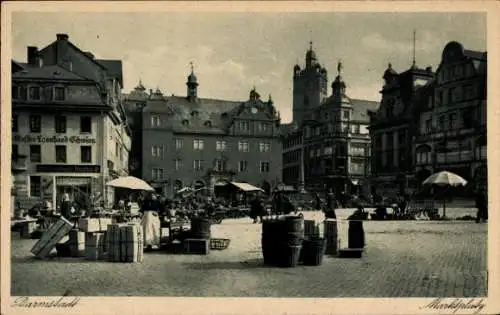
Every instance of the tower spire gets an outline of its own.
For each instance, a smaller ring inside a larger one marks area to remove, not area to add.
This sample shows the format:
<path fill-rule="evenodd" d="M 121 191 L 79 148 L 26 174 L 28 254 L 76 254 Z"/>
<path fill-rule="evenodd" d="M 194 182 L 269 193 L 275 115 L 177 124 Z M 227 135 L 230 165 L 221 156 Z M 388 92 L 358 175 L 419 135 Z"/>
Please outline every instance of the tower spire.
<path fill-rule="evenodd" d="M 414 28 L 413 33 L 413 49 L 412 58 L 413 56 L 412 61 L 412 67 L 416 67 L 416 31 Z"/>
<path fill-rule="evenodd" d="M 190 65 L 191 73 L 194 73 L 194 65 L 192 61 L 188 64 Z"/>
<path fill-rule="evenodd" d="M 341 72 L 343 67 L 342 65 L 342 61 L 340 60 L 339 59 L 337 67 L 338 75 L 339 76 L 341 76 Z"/>

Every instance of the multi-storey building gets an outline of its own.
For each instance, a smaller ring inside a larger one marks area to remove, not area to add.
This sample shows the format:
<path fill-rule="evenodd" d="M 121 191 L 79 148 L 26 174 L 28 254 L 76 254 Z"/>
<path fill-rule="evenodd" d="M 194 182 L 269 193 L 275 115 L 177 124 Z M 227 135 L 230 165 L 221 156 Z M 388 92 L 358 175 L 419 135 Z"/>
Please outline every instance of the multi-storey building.
<path fill-rule="evenodd" d="M 412 145 L 414 137 L 417 135 L 421 108 L 417 106 L 420 95 L 427 87 L 428 83 L 433 79 L 434 75 L 431 66 L 424 69 L 418 68 L 414 63 L 410 68 L 402 73 L 398 73 L 389 65 L 383 76 L 384 84 L 380 92 L 382 96 L 379 109 L 374 112 L 370 112 L 370 130 L 372 150 L 371 175 L 372 192 L 376 192 L 385 196 L 403 193 L 415 188 L 415 183 L 413 179 L 414 162 Z"/>
<path fill-rule="evenodd" d="M 267 101 L 260 100 L 260 95 L 253 88 L 247 101 L 232 101 L 202 98 L 197 97 L 198 80 L 192 71 L 187 80 L 187 96 L 165 96 L 158 90 L 147 93 L 141 84 L 125 97 L 126 107 L 129 117 L 135 117 L 133 125 L 134 151 L 138 156 L 132 157 L 136 167 L 136 173 L 149 182 L 162 194 L 170 195 L 184 186 L 190 186 L 196 188 L 206 187 L 210 192 L 215 192 L 217 187 L 231 181 L 247 182 L 269 191 L 281 181 L 281 144 L 279 136 L 280 119 L 271 98 Z"/>
<path fill-rule="evenodd" d="M 69 196 L 83 207 L 90 207 L 89 203 L 100 200 L 108 204 L 113 202 L 113 189 L 104 186 L 108 180 L 128 173 L 128 157 L 131 143 L 129 130 L 121 103 L 122 65 L 120 60 L 98 60 L 90 52 L 84 52 L 69 41 L 67 34 L 58 34 L 56 41 L 39 51 L 37 47 L 28 47 L 28 63 L 12 62 L 12 172 L 14 176 L 16 199 L 22 207 L 26 208 L 42 200 L 48 200 L 57 206 L 63 194 L 68 192 Z"/>
<path fill-rule="evenodd" d="M 341 62 L 338 66 L 338 74 L 332 85 L 332 94 L 328 96 L 325 87 L 327 83 L 327 70 L 319 65 L 314 52 L 311 48 L 306 54 L 306 68 L 301 72 L 299 66 L 294 66 L 294 93 L 293 98 L 294 116 L 292 124 L 284 125 L 283 144 L 283 160 L 284 166 L 283 173 L 284 183 L 288 185 L 302 186 L 308 190 L 323 191 L 332 187 L 336 192 L 361 193 L 361 187 L 367 184 L 366 180 L 369 173 L 370 141 L 369 133 L 367 128 L 369 123 L 368 111 L 378 108 L 378 102 L 352 99 L 346 95 L 346 85 L 341 76 Z"/>
<path fill-rule="evenodd" d="M 423 101 L 419 127 L 414 143 L 414 154 L 416 163 L 415 176 L 420 182 L 432 173 L 442 170 L 451 171 L 465 178 L 469 183 L 462 194 L 471 195 L 477 187 L 487 185 L 486 137 L 487 53 L 464 49 L 459 42 L 450 42 L 445 47 L 443 51 L 440 64 L 436 72 L 436 78 Z"/>

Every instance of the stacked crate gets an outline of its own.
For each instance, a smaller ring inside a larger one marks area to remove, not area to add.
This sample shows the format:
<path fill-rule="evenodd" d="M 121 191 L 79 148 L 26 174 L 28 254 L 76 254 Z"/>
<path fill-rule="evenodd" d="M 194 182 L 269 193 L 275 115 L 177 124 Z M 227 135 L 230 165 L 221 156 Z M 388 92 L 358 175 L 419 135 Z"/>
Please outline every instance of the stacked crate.
<path fill-rule="evenodd" d="M 108 261 L 115 262 L 143 262 L 143 253 L 144 243 L 142 226 L 138 224 L 110 224 L 108 227 L 106 244 L 107 242 L 107 253 Z"/>
<path fill-rule="evenodd" d="M 85 252 L 85 259 L 94 261 L 106 259 L 106 243 L 107 231 L 108 225 L 112 223 L 112 218 L 80 218 L 78 224 L 79 230 L 85 233 Z"/>
<path fill-rule="evenodd" d="M 31 251 L 37 258 L 42 259 L 46 258 L 54 248 L 69 232 L 73 228 L 73 223 L 72 223 L 63 217 L 61 217 L 56 223 L 52 224 L 39 240 L 33 247 Z"/>

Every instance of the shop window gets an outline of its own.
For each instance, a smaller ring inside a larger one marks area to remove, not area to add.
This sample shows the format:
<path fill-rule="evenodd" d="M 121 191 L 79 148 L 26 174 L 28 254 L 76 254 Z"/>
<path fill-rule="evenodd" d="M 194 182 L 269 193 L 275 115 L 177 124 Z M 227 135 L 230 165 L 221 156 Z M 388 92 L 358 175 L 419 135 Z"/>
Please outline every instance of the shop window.
<path fill-rule="evenodd" d="M 30 196 L 33 197 L 41 197 L 41 177 L 39 176 L 30 176 Z"/>
<path fill-rule="evenodd" d="M 40 133 L 41 131 L 42 119 L 40 115 L 30 115 L 30 131 L 33 133 Z"/>
<path fill-rule="evenodd" d="M 66 163 L 67 161 L 67 155 L 66 146 L 58 145 L 55 146 L 56 159 L 56 163 Z"/>
<path fill-rule="evenodd" d="M 41 162 L 41 146 L 39 145 L 30 145 L 30 161 L 33 162 Z"/>
<path fill-rule="evenodd" d="M 81 146 L 81 162 L 84 163 L 91 163 L 92 161 L 92 147 L 90 146 Z"/>
<path fill-rule="evenodd" d="M 66 133 L 67 127 L 67 121 L 65 116 L 55 116 L 55 129 L 56 133 Z"/>
<path fill-rule="evenodd" d="M 80 132 L 83 133 L 92 133 L 92 120 L 90 116 L 82 116 L 80 119 Z"/>

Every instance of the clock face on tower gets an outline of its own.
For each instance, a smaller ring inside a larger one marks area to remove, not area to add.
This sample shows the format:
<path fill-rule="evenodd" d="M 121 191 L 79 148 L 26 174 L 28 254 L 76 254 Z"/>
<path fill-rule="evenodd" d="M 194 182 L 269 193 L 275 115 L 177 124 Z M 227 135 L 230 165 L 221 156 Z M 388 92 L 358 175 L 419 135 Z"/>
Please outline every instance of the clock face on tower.
<path fill-rule="evenodd" d="M 252 107 L 251 109 L 251 113 L 254 114 L 255 114 L 259 111 L 258 110 L 256 107 Z"/>

